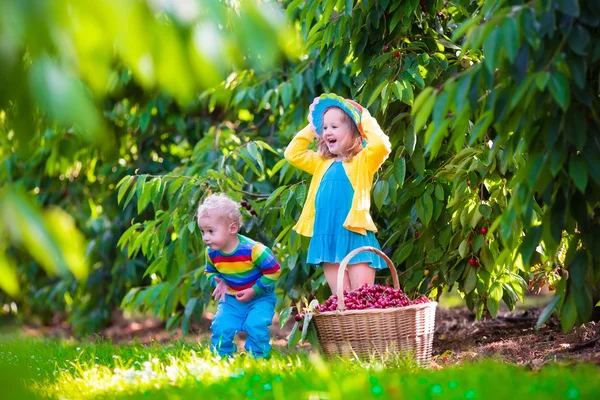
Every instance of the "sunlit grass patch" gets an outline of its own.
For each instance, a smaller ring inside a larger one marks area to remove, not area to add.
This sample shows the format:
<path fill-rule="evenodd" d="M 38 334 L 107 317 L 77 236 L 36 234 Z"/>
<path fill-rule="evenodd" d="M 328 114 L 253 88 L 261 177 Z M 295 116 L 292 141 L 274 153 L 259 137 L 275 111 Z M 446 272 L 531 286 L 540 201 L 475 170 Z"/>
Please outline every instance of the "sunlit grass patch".
<path fill-rule="evenodd" d="M 109 342 L 89 343 L 48 340 L 4 340 L 0 339 L 0 362 L 3 374 L 15 368 L 24 367 L 19 373 L 31 391 L 47 398 L 76 399 L 99 398 L 247 398 L 302 399 L 443 398 L 479 399 L 488 398 L 511 398 L 524 395 L 534 399 L 556 398 L 573 399 L 600 398 L 600 371 L 593 365 L 567 366 L 555 365 L 536 372 L 520 367 L 490 360 L 438 370 L 425 370 L 418 368 L 413 360 L 402 356 L 388 356 L 382 359 L 375 357 L 366 360 L 338 359 L 328 360 L 318 355 L 304 352 L 274 352 L 269 360 L 257 360 L 243 355 L 226 360 L 209 353 L 207 346 L 178 342 L 164 344 L 116 346 Z"/>

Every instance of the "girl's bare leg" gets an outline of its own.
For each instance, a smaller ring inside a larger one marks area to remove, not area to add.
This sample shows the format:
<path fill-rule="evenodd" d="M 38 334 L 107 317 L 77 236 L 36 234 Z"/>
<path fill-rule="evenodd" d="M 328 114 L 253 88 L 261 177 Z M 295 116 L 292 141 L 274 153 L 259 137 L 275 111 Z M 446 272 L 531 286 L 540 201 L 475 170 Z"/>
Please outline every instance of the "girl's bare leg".
<path fill-rule="evenodd" d="M 358 263 L 354 264 L 348 265 L 347 270 L 349 277 L 351 290 L 354 290 L 364 285 L 365 283 L 371 286 L 374 284 L 376 270 L 368 265 L 370 263 Z"/>
<path fill-rule="evenodd" d="M 323 269 L 326 279 L 333 294 L 337 294 L 337 279 L 338 275 L 339 263 L 323 263 Z M 349 274 L 346 270 L 344 278 L 344 289 L 349 291 L 351 287 Z"/>

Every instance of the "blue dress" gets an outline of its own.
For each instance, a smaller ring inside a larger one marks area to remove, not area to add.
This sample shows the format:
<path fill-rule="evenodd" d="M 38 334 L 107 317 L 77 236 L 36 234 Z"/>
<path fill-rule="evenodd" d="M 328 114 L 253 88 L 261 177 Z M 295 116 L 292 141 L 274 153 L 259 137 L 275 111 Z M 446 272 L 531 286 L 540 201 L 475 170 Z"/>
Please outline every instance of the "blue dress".
<path fill-rule="evenodd" d="M 309 245 L 307 261 L 310 264 L 320 265 L 324 262 L 339 263 L 353 250 L 362 246 L 370 246 L 381 249 L 373 232 L 367 230 L 367 235 L 363 235 L 344 228 L 343 224 L 351 208 L 354 191 L 341 161 L 333 163 L 323 177 L 317 192 L 315 200 L 315 215 L 313 235 Z M 371 252 L 361 252 L 352 258 L 348 264 L 368 262 L 372 268 L 379 269 L 387 268 L 387 265 L 379 255 Z"/>

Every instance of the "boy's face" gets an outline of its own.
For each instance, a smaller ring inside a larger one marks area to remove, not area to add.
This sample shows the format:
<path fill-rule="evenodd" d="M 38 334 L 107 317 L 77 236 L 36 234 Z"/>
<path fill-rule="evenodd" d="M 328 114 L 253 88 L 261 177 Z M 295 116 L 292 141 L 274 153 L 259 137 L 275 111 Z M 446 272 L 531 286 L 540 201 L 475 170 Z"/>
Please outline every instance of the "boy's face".
<path fill-rule="evenodd" d="M 202 240 L 207 246 L 213 250 L 221 250 L 225 252 L 230 252 L 234 250 L 237 245 L 237 238 L 238 224 L 225 216 L 217 213 L 212 213 L 199 218 L 198 224 L 202 234 Z"/>
<path fill-rule="evenodd" d="M 348 125 L 344 118 L 344 111 L 337 108 L 332 108 L 325 113 L 323 117 L 323 128 L 322 137 L 331 153 L 335 155 L 342 155 L 351 146 L 352 138 L 352 130 Z"/>

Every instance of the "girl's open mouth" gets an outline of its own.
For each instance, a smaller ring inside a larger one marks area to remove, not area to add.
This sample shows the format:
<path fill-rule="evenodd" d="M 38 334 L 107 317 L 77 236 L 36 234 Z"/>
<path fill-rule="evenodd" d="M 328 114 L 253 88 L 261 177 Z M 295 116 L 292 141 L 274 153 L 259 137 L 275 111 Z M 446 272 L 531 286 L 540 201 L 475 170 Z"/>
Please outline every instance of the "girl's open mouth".
<path fill-rule="evenodd" d="M 328 144 L 333 144 L 337 142 L 337 141 L 338 140 L 331 138 L 327 140 Z"/>

